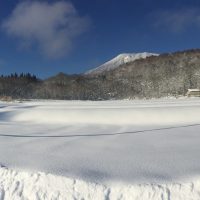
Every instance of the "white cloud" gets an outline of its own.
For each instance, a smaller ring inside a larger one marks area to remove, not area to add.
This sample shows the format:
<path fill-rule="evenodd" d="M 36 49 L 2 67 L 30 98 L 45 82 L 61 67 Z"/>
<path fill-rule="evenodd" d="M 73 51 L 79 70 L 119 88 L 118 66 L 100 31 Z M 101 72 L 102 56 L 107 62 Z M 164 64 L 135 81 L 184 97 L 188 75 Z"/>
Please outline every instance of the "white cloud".
<path fill-rule="evenodd" d="M 192 27 L 199 27 L 200 25 L 200 9 L 196 8 L 181 8 L 183 9 L 175 10 L 171 10 L 159 12 L 154 16 L 158 19 L 155 20 L 155 26 L 160 28 L 161 27 L 165 27 L 163 28 L 170 30 L 168 31 L 176 32 L 176 33 L 184 31 Z"/>
<path fill-rule="evenodd" d="M 18 4 L 9 17 L 3 22 L 2 27 L 5 32 L 9 35 L 20 39 L 20 44 L 24 46 L 33 46 L 36 44 L 37 47 L 39 47 L 41 53 L 51 58 L 54 58 L 66 55 L 70 51 L 73 46 L 74 39 L 88 29 L 89 25 L 89 19 L 86 17 L 80 17 L 72 4 L 68 2 L 61 1 L 51 4 L 46 2 L 32 1 L 25 1 Z"/>

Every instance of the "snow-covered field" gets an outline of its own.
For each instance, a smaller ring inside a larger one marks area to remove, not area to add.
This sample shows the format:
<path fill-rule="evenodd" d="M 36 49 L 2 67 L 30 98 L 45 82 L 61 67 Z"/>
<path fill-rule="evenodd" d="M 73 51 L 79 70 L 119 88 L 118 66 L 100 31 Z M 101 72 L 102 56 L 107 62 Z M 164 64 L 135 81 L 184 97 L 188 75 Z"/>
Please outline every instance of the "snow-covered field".
<path fill-rule="evenodd" d="M 106 199 L 200 199 L 200 99 L 183 99 L 182 100 L 116 101 L 103 101 L 99 102 L 81 101 L 34 101 L 19 103 L 0 103 L 0 166 L 0 199 Z"/>

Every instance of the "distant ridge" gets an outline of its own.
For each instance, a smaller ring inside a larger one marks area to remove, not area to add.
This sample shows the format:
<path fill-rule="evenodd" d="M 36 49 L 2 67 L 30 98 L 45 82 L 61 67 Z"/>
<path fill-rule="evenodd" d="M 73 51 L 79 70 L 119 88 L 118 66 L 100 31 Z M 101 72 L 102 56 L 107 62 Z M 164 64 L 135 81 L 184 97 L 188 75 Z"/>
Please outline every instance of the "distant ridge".
<path fill-rule="evenodd" d="M 112 70 L 124 64 L 126 64 L 134 61 L 140 59 L 144 59 L 151 56 L 159 56 L 159 54 L 144 52 L 142 53 L 126 53 L 120 54 L 111 60 L 103 64 L 96 68 L 90 70 L 85 73 L 86 75 L 91 74 L 99 74 L 103 72 Z"/>

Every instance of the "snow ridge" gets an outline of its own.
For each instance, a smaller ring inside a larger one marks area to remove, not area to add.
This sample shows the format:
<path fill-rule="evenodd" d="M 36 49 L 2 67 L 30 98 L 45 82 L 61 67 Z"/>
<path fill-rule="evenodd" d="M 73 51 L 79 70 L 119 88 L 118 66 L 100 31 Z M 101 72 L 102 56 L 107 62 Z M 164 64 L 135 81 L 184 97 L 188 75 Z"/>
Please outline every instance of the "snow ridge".
<path fill-rule="evenodd" d="M 94 69 L 92 69 L 86 72 L 85 74 L 97 74 L 101 73 L 105 71 L 109 71 L 118 67 L 124 64 L 126 64 L 134 61 L 140 59 L 144 59 L 151 56 L 158 56 L 159 54 L 144 52 L 142 53 L 126 53 L 118 55 L 118 56 Z"/>
<path fill-rule="evenodd" d="M 108 199 L 111 200 L 117 200 L 115 199 L 126 200 L 130 199 L 133 200 L 140 199 L 163 200 L 172 200 L 191 199 L 195 200 L 200 199 L 200 179 L 192 180 L 188 182 L 182 182 L 159 184 L 132 184 L 134 185 L 120 183 L 118 184 L 111 184 L 107 186 L 99 184 L 91 183 L 85 181 L 47 174 L 39 172 L 34 173 L 28 172 L 21 172 L 5 168 L 0 168 L 0 200 L 20 199 L 35 200 L 39 199 L 42 200 L 52 199 L 53 200 L 83 200 L 81 199 L 90 200 L 95 200 L 93 199 L 102 200 Z"/>

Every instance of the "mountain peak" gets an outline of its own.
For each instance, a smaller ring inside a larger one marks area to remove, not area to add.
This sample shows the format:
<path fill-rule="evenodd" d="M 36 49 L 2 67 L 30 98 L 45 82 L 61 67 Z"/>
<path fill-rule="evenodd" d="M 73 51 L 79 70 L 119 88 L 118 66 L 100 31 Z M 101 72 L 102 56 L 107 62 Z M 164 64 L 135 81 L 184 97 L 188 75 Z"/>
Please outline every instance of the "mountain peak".
<path fill-rule="evenodd" d="M 105 71 L 109 71 L 114 69 L 124 64 L 132 62 L 139 59 L 144 59 L 151 56 L 158 56 L 159 54 L 144 52 L 142 53 L 125 53 L 119 54 L 119 55 L 115 57 L 111 60 L 103 64 L 96 68 L 90 70 L 85 73 L 86 75 L 93 74 L 99 74 Z"/>

